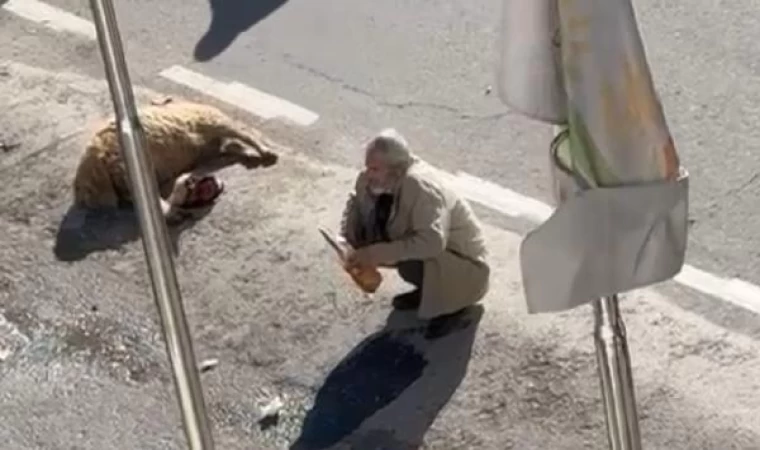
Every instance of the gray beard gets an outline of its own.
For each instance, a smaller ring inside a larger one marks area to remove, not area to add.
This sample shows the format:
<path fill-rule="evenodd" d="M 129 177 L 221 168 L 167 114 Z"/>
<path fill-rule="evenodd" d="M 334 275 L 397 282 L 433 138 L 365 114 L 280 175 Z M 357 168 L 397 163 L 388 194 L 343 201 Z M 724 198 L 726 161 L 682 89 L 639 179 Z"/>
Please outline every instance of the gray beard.
<path fill-rule="evenodd" d="M 376 196 L 378 196 L 384 194 L 388 194 L 392 192 L 393 191 L 389 188 L 381 187 L 370 187 L 369 189 L 372 194 Z"/>
<path fill-rule="evenodd" d="M 399 179 L 395 177 L 388 179 L 385 186 L 379 186 L 375 185 L 375 186 L 371 185 L 368 187 L 370 192 L 373 196 L 378 196 L 384 194 L 392 194 L 396 185 L 397 185 Z"/>

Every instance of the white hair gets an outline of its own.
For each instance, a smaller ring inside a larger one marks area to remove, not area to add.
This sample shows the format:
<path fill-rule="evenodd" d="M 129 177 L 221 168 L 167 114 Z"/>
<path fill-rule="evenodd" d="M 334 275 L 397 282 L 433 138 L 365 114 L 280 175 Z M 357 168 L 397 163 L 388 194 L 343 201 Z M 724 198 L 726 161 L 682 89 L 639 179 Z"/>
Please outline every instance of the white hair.
<path fill-rule="evenodd" d="M 414 160 L 414 156 L 410 150 L 406 139 L 396 130 L 392 128 L 386 128 L 376 135 L 367 145 L 367 151 L 378 152 L 391 168 L 404 170 L 408 168 Z"/>

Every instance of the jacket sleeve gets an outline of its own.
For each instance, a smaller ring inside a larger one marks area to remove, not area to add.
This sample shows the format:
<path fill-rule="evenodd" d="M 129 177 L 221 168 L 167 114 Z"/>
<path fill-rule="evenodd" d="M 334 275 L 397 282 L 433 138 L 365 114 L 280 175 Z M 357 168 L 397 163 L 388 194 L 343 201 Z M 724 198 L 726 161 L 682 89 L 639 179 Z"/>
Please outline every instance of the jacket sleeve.
<path fill-rule="evenodd" d="M 418 192 L 411 208 L 412 216 L 412 232 L 398 240 L 372 245 L 369 251 L 379 265 L 394 265 L 401 261 L 412 260 L 426 260 L 437 256 L 445 250 L 447 245 L 449 222 L 449 211 L 443 196 L 438 190 L 431 186 L 420 185 L 416 180 L 416 185 Z"/>

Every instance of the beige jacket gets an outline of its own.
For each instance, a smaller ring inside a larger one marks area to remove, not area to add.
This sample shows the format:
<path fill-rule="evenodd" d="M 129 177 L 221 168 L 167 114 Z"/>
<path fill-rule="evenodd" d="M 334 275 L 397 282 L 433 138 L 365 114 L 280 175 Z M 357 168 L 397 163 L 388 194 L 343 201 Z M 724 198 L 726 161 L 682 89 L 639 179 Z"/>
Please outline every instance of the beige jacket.
<path fill-rule="evenodd" d="M 420 260 L 424 262 L 424 278 L 419 316 L 424 319 L 456 311 L 477 302 L 483 298 L 489 288 L 490 268 L 487 261 L 487 252 L 481 229 L 477 219 L 467 202 L 437 179 L 435 172 L 425 162 L 417 161 L 412 165 L 407 174 L 398 184 L 394 192 L 395 199 L 387 227 L 390 242 L 370 243 L 367 236 L 364 218 L 371 216 L 373 201 L 368 191 L 364 171 L 356 179 L 355 192 L 351 193 L 343 214 L 341 229 L 344 238 L 356 248 L 370 245 L 370 251 L 382 266 L 393 266 L 404 260 Z"/>

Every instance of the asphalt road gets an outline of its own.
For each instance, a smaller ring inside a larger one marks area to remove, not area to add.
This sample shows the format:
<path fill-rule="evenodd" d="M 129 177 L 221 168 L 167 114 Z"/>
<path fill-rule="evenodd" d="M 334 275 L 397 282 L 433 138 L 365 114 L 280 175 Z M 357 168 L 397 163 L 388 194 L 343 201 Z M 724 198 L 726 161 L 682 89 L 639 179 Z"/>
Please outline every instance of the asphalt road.
<path fill-rule="evenodd" d="M 251 174 L 237 167 L 223 174 L 230 189 L 218 207 L 195 226 L 178 234 L 178 268 L 199 358 L 218 358 L 221 365 L 203 377 L 219 449 L 324 448 L 333 442 L 361 449 L 557 449 L 604 448 L 602 405 L 599 400 L 588 307 L 559 315 L 525 316 L 516 255 L 521 225 L 486 215 L 488 242 L 497 249 L 495 287 L 470 327 L 436 344 L 421 341 L 409 316 L 389 315 L 387 298 L 401 285 L 392 276 L 372 302 L 357 296 L 340 272 L 329 271 L 329 253 L 312 228 L 315 223 L 334 223 L 357 158 L 358 143 L 389 123 L 405 131 L 427 157 L 446 169 L 460 169 L 548 201 L 543 152 L 548 131 L 508 112 L 484 90 L 491 82 L 496 5 L 408 4 L 311 4 L 290 1 L 237 37 L 225 51 L 205 62 L 193 62 L 195 49 L 211 20 L 206 2 L 120 3 L 119 12 L 135 83 L 168 93 L 193 95 L 156 77 L 157 72 L 177 62 L 217 78 L 241 81 L 320 112 L 320 121 L 309 131 L 263 122 L 272 135 L 294 150 L 276 169 Z M 114 217 L 83 225 L 68 213 L 68 184 L 88 123 L 110 110 L 96 43 L 29 24 L 0 11 L 1 61 L 0 96 L 3 139 L 17 140 L 21 147 L 0 157 L 3 185 L 0 206 L 0 350 L 0 441 L 15 449 L 182 449 L 175 402 L 137 236 L 127 217 Z M 753 280 L 752 185 L 739 189 L 753 174 L 753 110 L 758 89 L 749 38 L 757 8 L 742 2 L 727 10 L 698 1 L 679 13 L 641 2 L 640 9 L 654 70 L 685 162 L 693 177 L 693 229 L 690 262 L 717 272 Z M 754 449 L 760 441 L 758 381 L 760 321 L 751 314 L 669 284 L 628 297 L 625 306 L 646 449 Z M 279 425 L 266 429 L 256 423 L 256 405 L 280 394 L 286 405 Z M 740 163 L 719 173 L 727 158 L 707 149 L 729 146 L 728 134 Z M 81 4 L 53 2 L 74 12 L 87 12 Z M 199 53 L 207 60 L 215 48 L 203 44 Z"/>
<path fill-rule="evenodd" d="M 493 84 L 500 3 L 437 0 L 377 2 L 369 0 L 289 0 L 246 1 L 170 0 L 155 2 L 128 0 L 118 3 L 119 20 L 131 55 L 147 62 L 138 69 L 150 74 L 177 62 L 220 79 L 236 80 L 310 108 L 322 115 L 322 123 L 359 142 L 382 127 L 393 125 L 406 133 L 422 154 L 449 169 L 460 169 L 543 201 L 551 201 L 546 167 L 548 128 L 510 113 L 487 88 Z M 655 0 L 636 0 L 636 6 L 652 69 L 681 158 L 691 174 L 691 214 L 693 221 L 689 245 L 689 261 L 710 272 L 760 283 L 759 184 L 760 152 L 760 51 L 755 38 L 760 22 L 758 0 L 666 2 Z M 89 18 L 88 3 L 80 0 L 53 0 L 49 2 Z M 355 163 L 357 155 L 326 148 L 327 156 L 337 161 Z"/>

